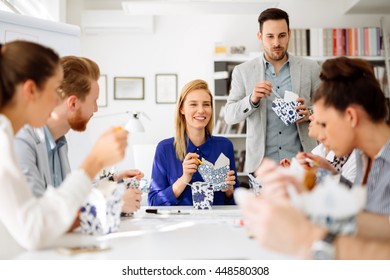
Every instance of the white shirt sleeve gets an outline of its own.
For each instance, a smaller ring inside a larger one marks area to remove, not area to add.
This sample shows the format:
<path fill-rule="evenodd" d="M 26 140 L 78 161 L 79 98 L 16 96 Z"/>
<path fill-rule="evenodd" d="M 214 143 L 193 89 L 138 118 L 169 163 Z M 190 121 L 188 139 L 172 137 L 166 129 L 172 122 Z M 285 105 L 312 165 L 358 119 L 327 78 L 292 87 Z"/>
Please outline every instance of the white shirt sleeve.
<path fill-rule="evenodd" d="M 343 166 L 341 170 L 341 175 L 347 179 L 351 182 L 354 183 L 356 176 L 356 150 L 353 150 L 347 161 Z"/>
<path fill-rule="evenodd" d="M 327 152 L 325 147 L 321 143 L 315 147 L 311 152 L 313 155 L 317 155 L 325 158 L 327 156 Z"/>
<path fill-rule="evenodd" d="M 343 166 L 341 170 L 341 175 L 348 180 L 353 183 L 355 181 L 356 173 L 356 151 L 354 150 L 349 157 L 347 161 Z M 328 152 L 327 154 L 326 149 L 322 144 L 320 144 L 312 150 L 312 154 L 318 155 L 323 157 L 330 161 L 333 161 L 334 157 L 335 156 L 333 151 Z"/>
<path fill-rule="evenodd" d="M 27 249 L 37 249 L 47 246 L 68 230 L 75 218 L 78 210 L 90 191 L 91 185 L 91 180 L 82 169 L 72 173 L 66 178 L 61 187 L 56 189 L 49 187 L 44 196 L 40 198 L 34 197 L 18 164 L 15 155 L 13 143 L 13 133 L 11 125 L 8 119 L 0 114 L 0 148 L 1 152 L 0 171 L 0 221 L 5 227 L 14 240 L 6 240 L 0 235 L 0 247 L 6 246 L 8 242 L 16 242 L 23 247 Z"/>

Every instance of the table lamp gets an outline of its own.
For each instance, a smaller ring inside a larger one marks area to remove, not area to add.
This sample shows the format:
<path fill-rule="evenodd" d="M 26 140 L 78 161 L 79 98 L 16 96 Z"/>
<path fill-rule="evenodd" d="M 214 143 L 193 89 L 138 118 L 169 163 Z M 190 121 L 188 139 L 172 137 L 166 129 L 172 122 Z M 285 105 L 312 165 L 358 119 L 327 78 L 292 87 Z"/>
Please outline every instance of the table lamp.
<path fill-rule="evenodd" d="M 150 119 L 146 113 L 139 111 L 124 111 L 126 112 L 122 112 L 109 114 L 104 115 L 96 116 L 96 118 L 108 117 L 111 116 L 120 115 L 125 113 L 130 117 L 124 126 L 125 130 L 126 130 L 131 133 L 140 133 L 145 132 L 145 129 L 140 119 L 141 115 L 150 120 Z"/>
<path fill-rule="evenodd" d="M 129 119 L 125 125 L 125 130 L 127 130 L 129 132 L 134 133 L 145 132 L 145 129 L 140 119 L 141 112 L 137 112 L 135 111 L 131 112 L 127 111 L 126 113 L 128 114 L 130 118 Z M 148 118 L 146 114 L 144 112 L 143 114 Z"/>

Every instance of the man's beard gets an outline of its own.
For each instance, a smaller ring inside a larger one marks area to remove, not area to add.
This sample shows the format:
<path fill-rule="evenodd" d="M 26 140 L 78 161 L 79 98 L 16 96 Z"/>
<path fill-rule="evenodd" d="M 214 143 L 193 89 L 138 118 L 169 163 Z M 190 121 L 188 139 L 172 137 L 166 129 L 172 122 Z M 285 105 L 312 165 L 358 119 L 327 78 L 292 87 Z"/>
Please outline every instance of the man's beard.
<path fill-rule="evenodd" d="M 284 59 L 287 53 L 287 51 L 285 50 L 278 56 L 276 56 L 271 50 L 269 54 L 269 55 L 272 60 L 278 61 Z"/>
<path fill-rule="evenodd" d="M 72 130 L 81 132 L 85 131 L 90 118 L 86 119 L 81 117 L 81 111 L 79 108 L 74 115 L 68 118 L 68 122 Z"/>

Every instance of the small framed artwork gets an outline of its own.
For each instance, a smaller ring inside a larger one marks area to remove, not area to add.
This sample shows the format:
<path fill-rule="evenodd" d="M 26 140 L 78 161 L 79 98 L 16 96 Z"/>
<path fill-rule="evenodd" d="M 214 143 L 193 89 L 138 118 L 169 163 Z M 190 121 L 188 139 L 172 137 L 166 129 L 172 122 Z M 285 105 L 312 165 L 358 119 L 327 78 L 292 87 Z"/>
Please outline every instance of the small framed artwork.
<path fill-rule="evenodd" d="M 159 104 L 167 104 L 176 103 L 177 99 L 177 89 L 178 87 L 177 74 L 156 74 L 155 82 L 156 84 L 156 103 Z"/>
<path fill-rule="evenodd" d="M 105 75 L 100 75 L 98 82 L 99 88 L 99 96 L 97 100 L 97 105 L 100 107 L 107 107 L 107 76 Z"/>
<path fill-rule="evenodd" d="M 144 98 L 144 78 L 142 77 L 114 77 L 114 99 L 119 100 L 143 100 Z"/>

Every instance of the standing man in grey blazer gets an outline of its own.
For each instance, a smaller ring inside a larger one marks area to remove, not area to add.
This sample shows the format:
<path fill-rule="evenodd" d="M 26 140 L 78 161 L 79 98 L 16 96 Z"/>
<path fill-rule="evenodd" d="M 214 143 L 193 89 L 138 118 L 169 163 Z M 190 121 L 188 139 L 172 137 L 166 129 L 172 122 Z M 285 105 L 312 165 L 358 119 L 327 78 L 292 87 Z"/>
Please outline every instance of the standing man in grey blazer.
<path fill-rule="evenodd" d="M 260 29 L 257 35 L 258 39 L 263 45 L 264 53 L 259 57 L 236 66 L 233 70 L 231 88 L 226 107 L 225 118 L 227 124 L 235 124 L 246 119 L 247 127 L 246 152 L 245 171 L 253 172 L 265 156 L 279 162 L 285 158 L 291 159 L 299 151 L 305 151 L 309 152 L 318 144 L 308 136 L 308 127 L 312 94 L 319 85 L 320 66 L 316 61 L 291 55 L 287 53 L 290 36 L 289 17 L 285 11 L 275 8 L 270 8 L 262 12 L 258 19 Z M 272 102 L 277 96 L 284 97 L 286 89 L 299 95 L 300 106 L 296 107 L 298 114 L 303 117 L 291 125 L 287 127 L 275 113 L 272 109 Z"/>

